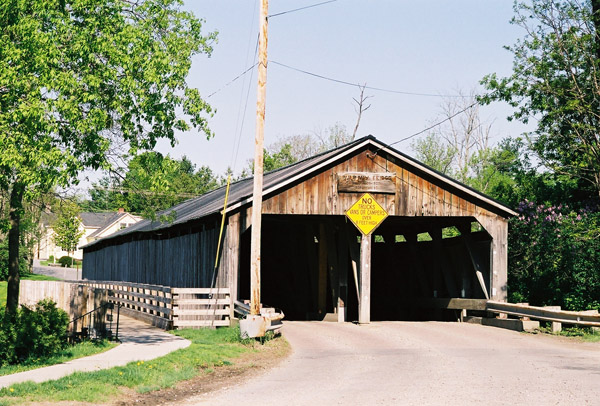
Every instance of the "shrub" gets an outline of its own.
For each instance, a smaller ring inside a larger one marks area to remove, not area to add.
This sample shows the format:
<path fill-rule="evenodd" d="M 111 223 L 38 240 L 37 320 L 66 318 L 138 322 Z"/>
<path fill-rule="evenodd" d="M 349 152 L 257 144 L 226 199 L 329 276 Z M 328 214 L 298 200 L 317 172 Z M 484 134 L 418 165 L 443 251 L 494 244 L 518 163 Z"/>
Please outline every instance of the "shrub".
<path fill-rule="evenodd" d="M 0 281 L 6 281 L 8 278 L 8 239 L 2 240 L 0 237 Z M 30 274 L 30 270 L 27 258 L 27 248 L 21 244 L 20 250 L 19 267 L 19 274 L 22 276 Z"/>
<path fill-rule="evenodd" d="M 519 216 L 511 219 L 509 237 L 509 300 L 513 302 L 526 301 L 533 305 L 559 305 L 569 310 L 599 309 L 600 303 L 600 213 L 594 209 L 573 210 L 566 205 L 553 206 L 537 205 L 532 202 L 524 201 L 518 207 Z"/>
<path fill-rule="evenodd" d="M 54 256 L 52 255 L 50 255 L 48 259 L 48 262 L 54 263 Z"/>
<path fill-rule="evenodd" d="M 44 299 L 36 304 L 33 309 L 21 305 L 13 321 L 6 315 L 2 315 L 0 329 L 0 365 L 19 363 L 31 358 L 46 357 L 56 353 L 67 345 L 67 331 L 69 320 L 66 312 L 56 307 L 56 303 L 49 299 Z"/>
<path fill-rule="evenodd" d="M 10 318 L 4 311 L 4 309 L 0 309 L 0 367 L 8 364 L 15 363 L 17 359 L 15 349 L 15 345 L 17 341 L 16 326 L 14 322 L 11 322 Z"/>
<path fill-rule="evenodd" d="M 63 256 L 60 258 L 56 261 L 62 265 L 62 267 L 69 267 L 79 265 L 81 264 L 81 261 L 73 258 L 69 256 Z"/>

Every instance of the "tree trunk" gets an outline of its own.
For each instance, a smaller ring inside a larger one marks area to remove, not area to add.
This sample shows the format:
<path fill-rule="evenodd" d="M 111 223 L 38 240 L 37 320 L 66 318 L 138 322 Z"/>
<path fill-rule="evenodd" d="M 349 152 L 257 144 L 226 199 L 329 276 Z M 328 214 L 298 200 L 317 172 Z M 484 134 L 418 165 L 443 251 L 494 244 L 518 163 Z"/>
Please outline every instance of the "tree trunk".
<path fill-rule="evenodd" d="M 595 29 L 596 56 L 599 62 L 600 60 L 600 0 L 592 0 L 592 10 L 593 14 L 592 17 Z"/>
<path fill-rule="evenodd" d="M 19 290 L 20 277 L 19 279 L 19 257 L 20 235 L 20 225 L 22 214 L 22 205 L 25 186 L 17 180 L 13 185 L 10 197 L 10 227 L 8 235 L 9 245 L 9 261 L 7 294 L 6 313 L 10 315 L 15 315 L 18 306 Z"/>
<path fill-rule="evenodd" d="M 594 24 L 595 30 L 596 59 L 596 67 L 600 69 L 600 0 L 591 0 L 592 6 L 592 19 Z M 600 174 L 597 172 L 595 175 L 596 187 L 599 196 L 600 198 Z"/>

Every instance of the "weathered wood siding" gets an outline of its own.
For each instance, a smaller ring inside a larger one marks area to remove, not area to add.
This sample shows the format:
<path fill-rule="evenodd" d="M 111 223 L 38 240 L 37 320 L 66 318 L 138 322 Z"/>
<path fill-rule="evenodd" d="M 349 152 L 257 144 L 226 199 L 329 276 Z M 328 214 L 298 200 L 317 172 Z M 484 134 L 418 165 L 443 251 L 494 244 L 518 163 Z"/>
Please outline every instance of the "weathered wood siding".
<path fill-rule="evenodd" d="M 396 194 L 370 192 L 390 215 L 405 216 L 469 216 L 486 215 L 497 217 L 494 213 L 465 199 L 464 192 L 446 190 L 447 185 L 443 185 L 439 179 L 429 178 L 424 174 L 418 174 L 376 154 L 372 159 L 373 152 L 363 151 L 357 155 L 302 182 L 264 201 L 263 206 L 263 214 L 299 214 L 344 215 L 346 210 L 362 196 L 364 192 L 337 192 L 337 173 L 364 172 L 380 173 L 388 171 L 396 175 Z"/>
<path fill-rule="evenodd" d="M 211 287 L 218 240 L 220 223 L 216 221 L 198 226 L 193 229 L 163 230 L 164 235 L 150 235 L 119 243 L 85 250 L 83 266 L 83 277 L 88 280 L 121 281 L 176 287 Z M 216 287 L 228 287 L 230 282 L 225 272 L 216 272 Z M 230 254 L 223 249 L 219 268 L 223 268 L 223 262 L 228 260 Z"/>
<path fill-rule="evenodd" d="M 347 209 L 361 197 L 363 193 L 338 192 L 337 174 L 349 172 L 370 172 L 375 173 L 390 172 L 396 174 L 396 194 L 370 192 L 380 204 L 392 216 L 428 216 L 475 217 L 492 237 L 492 261 L 493 276 L 491 282 L 492 298 L 496 300 L 506 300 L 507 264 L 507 220 L 489 209 L 483 202 L 479 205 L 474 203 L 474 199 L 458 189 L 453 189 L 438 179 L 417 171 L 391 157 L 387 158 L 366 149 L 349 159 L 299 183 L 284 191 L 266 199 L 263 204 L 263 214 L 302 214 L 325 215 L 344 215 Z"/>

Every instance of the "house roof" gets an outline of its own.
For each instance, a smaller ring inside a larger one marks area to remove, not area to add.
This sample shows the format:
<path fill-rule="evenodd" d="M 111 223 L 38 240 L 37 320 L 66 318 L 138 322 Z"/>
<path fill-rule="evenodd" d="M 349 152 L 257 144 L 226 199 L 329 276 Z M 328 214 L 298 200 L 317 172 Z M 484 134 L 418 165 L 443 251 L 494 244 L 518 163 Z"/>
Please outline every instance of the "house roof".
<path fill-rule="evenodd" d="M 113 216 L 108 217 L 103 225 L 102 225 L 96 230 L 91 234 L 87 238 L 92 238 L 97 236 L 106 230 L 107 228 L 116 223 L 125 217 L 129 215 L 128 213 L 113 213 L 112 212 Z M 94 214 L 92 213 L 87 213 L 90 214 Z"/>
<path fill-rule="evenodd" d="M 115 220 L 117 218 L 122 215 L 122 213 L 110 212 L 101 213 L 87 212 L 80 212 L 79 216 L 83 225 L 89 228 L 102 228 L 108 224 L 112 224 Z"/>
<path fill-rule="evenodd" d="M 263 180 L 263 198 L 307 176 L 317 172 L 322 168 L 341 160 L 361 149 L 371 145 L 379 151 L 384 151 L 399 160 L 461 191 L 476 200 L 484 203 L 493 208 L 504 217 L 516 215 L 514 211 L 502 203 L 441 173 L 379 141 L 374 137 L 370 135 L 344 145 L 298 162 L 266 173 Z M 174 212 L 177 218 L 172 222 L 166 222 L 143 220 L 125 229 L 121 230 L 101 240 L 110 239 L 137 232 L 148 232 L 164 229 L 219 213 L 222 209 L 227 188 L 224 186 L 201 196 L 187 200 L 169 209 L 162 211 L 159 215 L 167 215 Z M 229 194 L 227 212 L 231 212 L 251 202 L 253 189 L 253 178 L 250 177 L 231 184 Z M 95 245 L 95 241 L 84 247 Z"/>

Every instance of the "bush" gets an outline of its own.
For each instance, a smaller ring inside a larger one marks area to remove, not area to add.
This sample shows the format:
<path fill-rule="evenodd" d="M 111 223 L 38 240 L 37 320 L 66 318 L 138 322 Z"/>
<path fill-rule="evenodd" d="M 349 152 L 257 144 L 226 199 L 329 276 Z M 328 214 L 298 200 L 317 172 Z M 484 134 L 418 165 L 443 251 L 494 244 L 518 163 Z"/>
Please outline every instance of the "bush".
<path fill-rule="evenodd" d="M 16 316 L 13 321 L 6 315 L 2 315 L 0 329 L 0 366 L 23 362 L 30 358 L 49 357 L 67 346 L 67 331 L 69 320 L 66 312 L 56 307 L 56 303 L 49 299 L 44 299 L 36 304 L 34 309 L 22 305 L 17 312 Z"/>
<path fill-rule="evenodd" d="M 0 240 L 0 281 L 6 281 L 8 278 L 8 239 Z M 20 250 L 19 267 L 19 275 L 22 276 L 30 274 L 30 270 L 27 257 L 27 248 L 21 244 Z"/>
<path fill-rule="evenodd" d="M 15 363 L 17 359 L 15 349 L 15 345 L 17 341 L 17 331 L 15 323 L 11 322 L 10 317 L 5 313 L 4 309 L 0 309 L 0 367 L 8 364 Z"/>
<path fill-rule="evenodd" d="M 81 264 L 81 261 L 73 258 L 69 256 L 63 256 L 60 258 L 56 261 L 62 265 L 62 267 L 69 267 L 79 265 Z"/>
<path fill-rule="evenodd" d="M 49 264 L 50 263 L 54 263 L 54 256 L 52 255 L 50 255 L 48 259 Z"/>
<path fill-rule="evenodd" d="M 532 305 L 559 305 L 569 310 L 600 309 L 600 301 L 600 213 L 595 209 L 574 210 L 565 205 L 553 206 L 537 205 L 532 202 L 525 201 L 518 206 L 519 216 L 511 219 L 509 237 L 509 301 L 514 302 L 528 302 Z"/>

